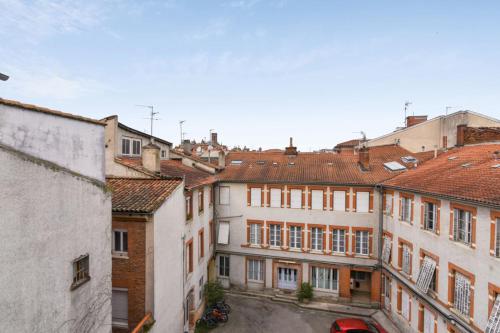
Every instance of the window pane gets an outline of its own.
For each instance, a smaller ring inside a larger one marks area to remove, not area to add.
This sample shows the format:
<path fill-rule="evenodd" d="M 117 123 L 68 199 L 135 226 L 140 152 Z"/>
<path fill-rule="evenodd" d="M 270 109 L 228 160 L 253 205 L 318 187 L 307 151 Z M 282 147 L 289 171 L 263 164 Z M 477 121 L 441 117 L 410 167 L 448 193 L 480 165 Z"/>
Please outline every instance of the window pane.
<path fill-rule="evenodd" d="M 114 234 L 114 250 L 117 251 L 121 251 L 120 238 L 120 233 L 119 231 L 115 231 Z"/>
<path fill-rule="evenodd" d="M 129 155 L 130 153 L 130 140 L 126 138 L 122 138 L 122 154 Z"/>

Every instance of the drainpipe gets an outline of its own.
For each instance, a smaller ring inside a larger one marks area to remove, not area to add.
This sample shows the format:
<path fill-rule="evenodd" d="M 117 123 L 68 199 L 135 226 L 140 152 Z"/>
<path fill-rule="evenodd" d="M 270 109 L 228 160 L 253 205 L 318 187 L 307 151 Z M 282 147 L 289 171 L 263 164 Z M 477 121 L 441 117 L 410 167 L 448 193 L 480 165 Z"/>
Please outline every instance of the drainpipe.
<path fill-rule="evenodd" d="M 185 249 L 185 239 L 186 237 L 184 233 L 181 237 L 182 251 L 182 278 L 181 276 L 182 282 L 183 311 L 184 309 L 183 318 L 184 316 L 183 321 L 184 333 L 188 332 L 189 331 L 185 329 L 186 327 L 186 317 L 185 317 L 188 310 L 187 307 L 185 291 L 185 278 L 186 274 Z M 189 321 L 189 316 L 188 318 L 188 323 Z"/>
<path fill-rule="evenodd" d="M 383 243 L 383 215 L 384 217 L 383 197 L 384 193 L 383 192 L 383 186 L 379 184 L 375 186 L 375 187 L 378 193 L 380 194 L 379 199 L 379 226 L 378 249 L 378 265 L 381 273 L 382 275 L 382 257 L 383 247 L 382 249 Z M 382 279 L 381 277 L 379 289 L 380 299 L 380 308 L 382 308 L 382 300 L 384 296 L 382 293 L 383 288 L 382 283 Z"/>

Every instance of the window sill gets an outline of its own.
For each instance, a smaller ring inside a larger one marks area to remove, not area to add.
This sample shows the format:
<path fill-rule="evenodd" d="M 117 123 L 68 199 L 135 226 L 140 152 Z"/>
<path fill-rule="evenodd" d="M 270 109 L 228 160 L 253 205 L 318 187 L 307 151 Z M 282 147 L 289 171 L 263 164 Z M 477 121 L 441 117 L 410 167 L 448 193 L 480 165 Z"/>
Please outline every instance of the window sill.
<path fill-rule="evenodd" d="M 264 281 L 262 280 L 254 280 L 248 279 L 247 282 L 253 283 L 264 284 Z"/>
<path fill-rule="evenodd" d="M 324 254 L 324 251 L 322 250 L 317 250 L 311 249 L 310 253 L 315 254 Z"/>
<path fill-rule="evenodd" d="M 90 276 L 82 280 L 72 284 L 70 290 L 72 291 L 87 283 L 89 280 L 90 282 L 91 277 Z"/>
<path fill-rule="evenodd" d="M 336 256 L 347 256 L 346 252 L 332 252 L 331 255 Z"/>
<path fill-rule="evenodd" d="M 112 256 L 113 259 L 129 259 L 128 253 L 119 254 L 117 253 L 113 253 Z"/>
<path fill-rule="evenodd" d="M 248 247 L 253 248 L 261 248 L 261 244 L 249 244 Z"/>
<path fill-rule="evenodd" d="M 112 321 L 112 327 L 127 329 L 129 328 L 128 325 L 128 323 L 117 321 Z"/>
<path fill-rule="evenodd" d="M 301 254 L 302 250 L 301 248 L 294 248 L 290 247 L 288 250 L 292 252 L 300 252 Z"/>
<path fill-rule="evenodd" d="M 452 312 L 452 313 L 460 318 L 470 324 L 472 322 L 470 317 L 467 316 L 461 313 L 460 311 L 453 307 L 450 307 L 450 312 Z"/>
<path fill-rule="evenodd" d="M 275 245 L 270 245 L 268 248 L 272 250 L 280 250 L 283 248 L 279 245 L 277 246 Z"/>
<path fill-rule="evenodd" d="M 427 234 L 435 236 L 439 236 L 440 234 L 437 232 L 433 230 L 423 228 L 422 226 L 420 229 Z"/>

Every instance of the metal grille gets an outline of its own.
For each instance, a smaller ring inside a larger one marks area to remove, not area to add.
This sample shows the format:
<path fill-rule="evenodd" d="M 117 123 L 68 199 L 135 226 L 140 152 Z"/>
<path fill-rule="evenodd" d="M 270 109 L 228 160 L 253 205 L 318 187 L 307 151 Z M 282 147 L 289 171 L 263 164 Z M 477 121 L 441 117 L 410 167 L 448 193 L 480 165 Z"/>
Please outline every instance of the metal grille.
<path fill-rule="evenodd" d="M 469 317 L 470 313 L 470 299 L 471 293 L 470 295 L 471 285 L 469 279 L 463 275 L 455 271 L 455 283 L 454 302 L 454 306 L 463 316 Z"/>
<path fill-rule="evenodd" d="M 419 288 L 422 292 L 427 293 L 433 279 L 436 266 L 436 262 L 431 258 L 427 256 L 425 256 L 420 269 L 416 284 L 417 284 L 417 288 Z"/>
<path fill-rule="evenodd" d="M 500 333 L 500 295 L 496 295 L 496 300 L 492 309 L 492 311 L 486 328 L 485 333 Z"/>
<path fill-rule="evenodd" d="M 407 245 L 403 244 L 402 249 L 402 271 L 407 274 L 409 275 L 411 271 L 410 269 L 411 267 L 411 258 L 410 249 Z"/>
<path fill-rule="evenodd" d="M 382 259 L 385 263 L 390 264 L 392 245 L 392 241 L 388 236 L 384 237 L 384 242 L 383 246 Z"/>

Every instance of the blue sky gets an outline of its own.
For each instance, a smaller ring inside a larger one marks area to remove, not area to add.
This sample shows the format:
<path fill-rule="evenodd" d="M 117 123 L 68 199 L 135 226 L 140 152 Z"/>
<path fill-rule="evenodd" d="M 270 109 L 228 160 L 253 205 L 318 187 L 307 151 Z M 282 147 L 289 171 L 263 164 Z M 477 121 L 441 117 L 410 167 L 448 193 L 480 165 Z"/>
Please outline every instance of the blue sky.
<path fill-rule="evenodd" d="M 0 0 L 0 71 L 12 76 L 8 82 L 0 82 L 0 96 L 96 118 L 117 114 L 123 123 L 141 130 L 148 130 L 147 111 L 135 104 L 153 104 L 162 118 L 155 123 L 155 134 L 176 143 L 180 140 L 178 120 L 186 120 L 184 129 L 188 138 L 208 137 L 209 129 L 215 129 L 223 143 L 258 148 L 284 147 L 292 135 L 300 150 L 334 147 L 336 143 L 358 136 L 355 132 L 365 131 L 369 137 L 378 136 L 403 124 L 403 106 L 406 99 L 411 101 L 410 113 L 434 116 L 444 113 L 446 106 L 452 106 L 452 111 L 468 108 L 500 119 L 500 1 L 325 1 L 306 0 L 139 1 L 103 0 L 71 1 L 34 1 Z"/>

